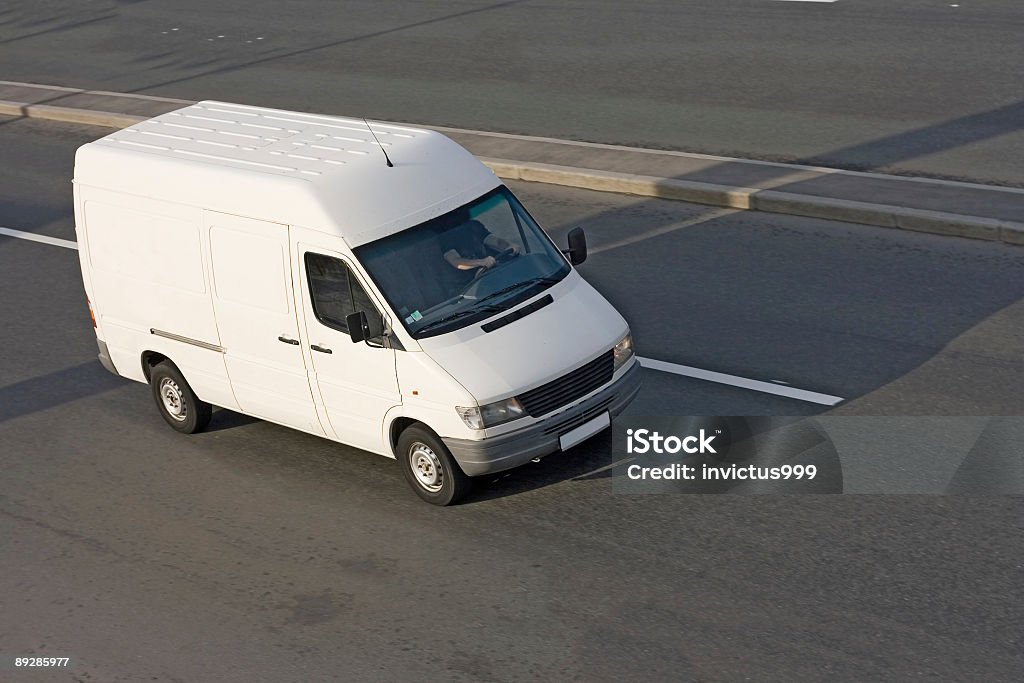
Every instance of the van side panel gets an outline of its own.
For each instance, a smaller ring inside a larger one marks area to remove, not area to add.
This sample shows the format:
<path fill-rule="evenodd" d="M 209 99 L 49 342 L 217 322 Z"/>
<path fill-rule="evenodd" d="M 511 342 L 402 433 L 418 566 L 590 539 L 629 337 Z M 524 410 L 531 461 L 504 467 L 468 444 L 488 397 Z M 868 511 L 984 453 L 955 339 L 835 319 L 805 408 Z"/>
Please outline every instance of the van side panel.
<path fill-rule="evenodd" d="M 113 362 L 122 375 L 143 382 L 141 355 L 146 351 L 156 351 L 169 357 L 185 375 L 196 394 L 205 401 L 232 408 L 235 404 L 221 352 L 214 350 L 220 343 L 211 299 L 202 234 L 202 211 L 194 208 L 89 187 L 81 189 L 83 222 L 78 225 L 88 246 L 82 265 L 87 265 L 94 309 Z M 201 343 L 190 343 L 155 334 L 151 331 Z"/>
<path fill-rule="evenodd" d="M 322 436 L 324 432 L 307 376 L 303 346 L 293 301 L 288 226 L 280 224 L 210 211 L 203 211 L 204 232 L 209 239 L 214 313 L 224 350 L 223 359 L 239 409 L 248 414 Z"/>

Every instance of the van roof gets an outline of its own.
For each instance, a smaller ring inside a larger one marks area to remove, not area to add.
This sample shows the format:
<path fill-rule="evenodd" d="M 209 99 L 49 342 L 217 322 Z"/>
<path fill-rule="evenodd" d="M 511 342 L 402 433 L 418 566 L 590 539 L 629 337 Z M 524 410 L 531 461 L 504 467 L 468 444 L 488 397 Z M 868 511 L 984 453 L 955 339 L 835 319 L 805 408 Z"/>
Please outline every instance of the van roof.
<path fill-rule="evenodd" d="M 300 225 L 339 234 L 354 246 L 434 217 L 476 197 L 499 183 L 491 172 L 459 145 L 435 131 L 408 126 L 210 101 L 203 101 L 124 128 L 80 148 L 76 158 L 75 182 L 273 221 Z M 388 168 L 382 146 L 395 166 Z"/>

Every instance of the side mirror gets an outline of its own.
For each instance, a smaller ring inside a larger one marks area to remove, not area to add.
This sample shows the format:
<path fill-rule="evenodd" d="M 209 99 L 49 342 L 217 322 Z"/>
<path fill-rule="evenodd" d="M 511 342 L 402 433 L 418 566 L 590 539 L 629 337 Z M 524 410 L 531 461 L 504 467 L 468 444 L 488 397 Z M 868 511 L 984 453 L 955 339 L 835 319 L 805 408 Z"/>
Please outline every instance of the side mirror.
<path fill-rule="evenodd" d="M 575 266 L 584 262 L 587 258 L 587 244 L 585 232 L 581 227 L 575 227 L 568 234 L 568 257 L 571 264 Z"/>
<path fill-rule="evenodd" d="M 353 342 L 356 343 L 369 339 L 371 335 L 370 329 L 367 317 L 364 311 L 358 311 L 346 316 L 346 324 L 348 328 L 350 336 Z"/>

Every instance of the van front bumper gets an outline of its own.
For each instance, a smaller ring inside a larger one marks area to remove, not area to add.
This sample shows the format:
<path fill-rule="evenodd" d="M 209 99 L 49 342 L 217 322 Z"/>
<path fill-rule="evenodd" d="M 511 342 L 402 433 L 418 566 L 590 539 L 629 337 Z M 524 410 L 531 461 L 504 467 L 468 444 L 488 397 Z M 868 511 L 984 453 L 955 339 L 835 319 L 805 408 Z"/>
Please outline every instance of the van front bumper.
<path fill-rule="evenodd" d="M 520 430 L 481 440 L 473 440 L 454 438 L 443 438 L 444 442 L 464 472 L 470 476 L 478 476 L 510 469 L 561 450 L 558 437 L 605 412 L 613 416 L 618 415 L 635 397 L 641 385 L 640 367 L 639 362 L 634 362 L 631 368 L 612 384 L 577 405 L 553 415 Z"/>

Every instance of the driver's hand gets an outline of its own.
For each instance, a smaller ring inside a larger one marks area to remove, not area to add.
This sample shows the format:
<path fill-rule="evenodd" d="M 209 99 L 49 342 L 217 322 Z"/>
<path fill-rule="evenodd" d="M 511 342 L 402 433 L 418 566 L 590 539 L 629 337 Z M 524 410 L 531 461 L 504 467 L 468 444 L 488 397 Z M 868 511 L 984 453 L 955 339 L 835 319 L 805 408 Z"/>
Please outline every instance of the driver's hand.
<path fill-rule="evenodd" d="M 493 267 L 496 263 L 495 258 L 491 256 L 487 256 L 479 260 L 480 266 L 484 268 L 489 268 Z"/>
<path fill-rule="evenodd" d="M 515 244 L 510 244 L 510 248 L 513 255 L 517 256 L 519 255 L 521 250 L 519 246 Z"/>

